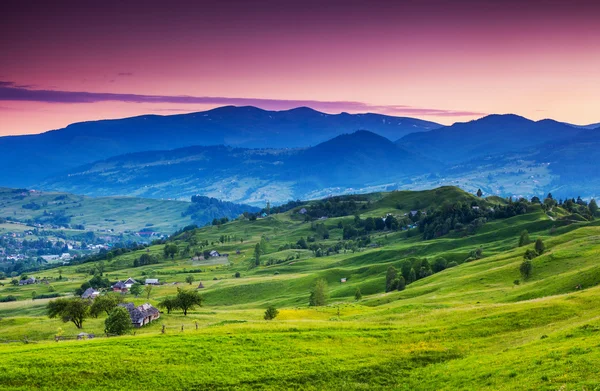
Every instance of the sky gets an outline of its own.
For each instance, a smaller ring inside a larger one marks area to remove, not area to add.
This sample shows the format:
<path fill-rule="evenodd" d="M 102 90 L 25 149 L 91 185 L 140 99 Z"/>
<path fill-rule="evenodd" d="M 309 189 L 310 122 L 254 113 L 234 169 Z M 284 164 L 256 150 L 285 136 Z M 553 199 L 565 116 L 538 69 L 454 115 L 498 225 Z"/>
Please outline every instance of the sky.
<path fill-rule="evenodd" d="M 154 113 L 164 115 L 200 111 L 224 105 L 251 105 L 278 111 L 304 105 L 329 113 L 350 112 L 371 112 L 421 118 L 445 124 L 474 119 L 493 113 L 515 113 L 535 120 L 549 118 L 579 124 L 600 123 L 600 0 L 475 1 L 471 0 L 355 1 L 274 0 L 254 1 L 111 1 L 53 1 L 3 0 L 0 4 L 0 136 L 34 133 L 60 128 L 74 122 Z"/>

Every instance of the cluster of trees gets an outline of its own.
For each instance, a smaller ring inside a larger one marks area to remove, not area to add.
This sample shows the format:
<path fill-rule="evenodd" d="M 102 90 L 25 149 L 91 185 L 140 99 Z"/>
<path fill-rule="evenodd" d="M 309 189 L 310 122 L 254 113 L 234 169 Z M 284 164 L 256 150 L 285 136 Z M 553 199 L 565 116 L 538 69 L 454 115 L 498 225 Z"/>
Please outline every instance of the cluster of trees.
<path fill-rule="evenodd" d="M 85 320 L 91 316 L 96 318 L 104 312 L 107 316 L 105 323 L 105 331 L 107 334 L 118 335 L 126 334 L 132 327 L 131 319 L 127 309 L 118 305 L 122 303 L 122 296 L 109 294 L 110 295 L 100 296 L 93 301 L 79 298 L 62 298 L 48 302 L 47 313 L 50 318 L 60 318 L 64 323 L 71 322 L 79 329 L 81 329 Z"/>
<path fill-rule="evenodd" d="M 357 214 L 361 210 L 366 210 L 370 204 L 367 197 L 362 195 L 352 195 L 348 196 L 341 196 L 331 197 L 324 200 L 316 201 L 309 204 L 305 207 L 306 211 L 304 215 L 306 220 L 317 219 L 325 216 L 330 218 L 333 217 L 339 217 L 353 215 Z"/>
<path fill-rule="evenodd" d="M 533 265 L 532 260 L 545 252 L 546 248 L 544 243 L 542 239 L 538 238 L 535 242 L 533 249 L 527 249 L 524 254 L 522 263 L 519 268 L 519 271 L 524 280 L 526 280 L 530 278 L 533 272 Z M 527 231 L 523 231 L 519 239 L 519 246 L 523 246 L 530 243 L 529 236 Z"/>
<path fill-rule="evenodd" d="M 222 201 L 215 198 L 197 195 L 191 197 L 191 203 L 188 207 L 182 214 L 183 217 L 190 216 L 195 223 L 202 225 L 212 221 L 214 226 L 228 221 L 228 219 L 225 221 L 223 216 L 227 216 L 231 217 L 238 216 L 247 211 L 254 212 L 258 210 L 258 208 L 232 203 L 233 202 Z M 214 224 L 216 222 L 219 224 Z"/>
<path fill-rule="evenodd" d="M 203 296 L 194 290 L 186 290 L 178 288 L 176 296 L 172 297 L 166 297 L 157 305 L 161 308 L 166 309 L 168 314 L 169 314 L 173 311 L 178 309 L 183 311 L 184 316 L 187 316 L 188 311 L 193 309 L 197 306 L 201 307 L 204 300 Z"/>
<path fill-rule="evenodd" d="M 450 268 L 458 266 L 456 261 L 448 262 L 444 257 L 439 257 L 430 263 L 426 258 L 420 259 L 414 258 L 403 261 L 400 266 L 400 271 L 393 266 L 389 266 L 386 273 L 385 291 L 388 292 L 396 290 L 400 291 L 405 289 L 406 285 L 444 270 Z M 467 261 L 473 257 L 481 257 L 481 249 L 473 251 Z"/>
<path fill-rule="evenodd" d="M 484 204 L 479 205 L 477 201 L 469 203 L 460 202 L 452 203 L 447 203 L 437 210 L 430 212 L 419 221 L 419 229 L 423 234 L 423 238 L 427 240 L 439 237 L 448 234 L 451 230 L 464 231 L 471 234 L 488 221 L 492 219 L 506 218 L 527 213 L 529 202 L 524 199 L 514 202 L 509 197 L 507 205 L 497 205 L 492 208 L 486 208 Z"/>
<path fill-rule="evenodd" d="M 550 192 L 542 204 L 545 210 L 552 210 L 553 206 L 558 206 L 564 209 L 573 214 L 578 214 L 588 220 L 593 220 L 598 214 L 598 206 L 594 198 L 589 203 L 585 201 L 580 197 L 568 199 L 568 198 L 564 200 L 560 199 L 558 201 L 553 198 Z"/>
<path fill-rule="evenodd" d="M 151 255 L 147 253 L 144 253 L 138 258 L 134 260 L 133 265 L 135 267 L 145 266 L 147 265 L 158 264 L 160 259 L 156 256 Z"/>

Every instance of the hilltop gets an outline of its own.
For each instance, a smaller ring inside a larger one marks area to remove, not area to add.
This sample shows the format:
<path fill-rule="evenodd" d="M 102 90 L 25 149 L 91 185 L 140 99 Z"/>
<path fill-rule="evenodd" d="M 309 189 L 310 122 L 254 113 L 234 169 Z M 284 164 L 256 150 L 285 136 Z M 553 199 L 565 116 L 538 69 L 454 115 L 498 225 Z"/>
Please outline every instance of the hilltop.
<path fill-rule="evenodd" d="M 597 301 L 600 296 L 600 270 L 596 260 L 600 230 L 587 205 L 569 202 L 559 205 L 550 198 L 542 203 L 477 197 L 452 187 L 419 192 L 395 192 L 335 197 L 307 202 L 295 202 L 269 210 L 266 217 L 249 215 L 233 222 L 178 233 L 167 242 L 103 260 L 62 268 L 60 281 L 57 270 L 43 272 L 55 293 L 70 294 L 101 267 L 107 280 L 158 278 L 164 285 L 154 286 L 148 298 L 125 296 L 127 301 L 158 303 L 181 287 L 194 290 L 201 281 L 204 304 L 183 317 L 182 311 L 163 312 L 160 320 L 137 330 L 135 335 L 80 341 L 51 342 L 60 326 L 66 338 L 81 332 L 74 325 L 44 316 L 45 299 L 29 301 L 33 290 L 40 294 L 51 288 L 42 286 L 0 287 L 0 297 L 12 293 L 19 301 L 0 305 L 0 325 L 6 340 L 19 341 L 27 336 L 29 344 L 15 342 L 0 346 L 0 381 L 9 388 L 32 387 L 63 389 L 111 389 L 132 376 L 147 379 L 156 389 L 189 388 L 227 389 L 282 388 L 337 389 L 342 378 L 346 389 L 472 389 L 564 389 L 591 388 L 599 385 L 593 374 L 599 353 L 592 347 L 600 344 Z M 318 278 L 326 280 L 329 299 L 325 306 L 308 307 L 310 289 Z M 526 253 L 533 253 L 537 238 L 545 245 L 532 259 L 532 273 L 526 278 L 519 271 Z M 105 315 L 85 321 L 83 331 L 101 336 Z M 85 356 L 112 356 L 118 353 L 127 363 L 117 366 L 110 359 L 83 365 Z M 407 276 L 405 289 L 388 290 L 391 266 L 398 276 Z M 275 320 L 262 320 L 266 306 L 275 305 L 280 311 Z M 158 262 L 144 266 L 134 265 L 145 253 Z M 178 252 L 173 258 L 163 255 L 165 247 L 175 244 Z M 228 253 L 228 257 L 201 257 L 208 250 Z M 257 245 L 261 250 L 258 266 L 255 257 Z M 525 229 L 530 237 L 525 242 L 522 237 Z"/>
<path fill-rule="evenodd" d="M 46 178 L 64 173 L 75 167 L 114 156 L 136 152 L 182 148 L 197 145 L 224 145 L 249 148 L 284 148 L 309 147 L 341 134 L 366 129 L 394 140 L 408 133 L 434 129 L 441 126 L 435 123 L 406 117 L 395 117 L 376 114 L 326 114 L 307 108 L 278 111 L 269 111 L 250 106 L 244 107 L 227 106 L 202 112 L 167 116 L 149 115 L 121 119 L 94 121 L 73 124 L 64 128 L 36 135 L 0 137 L 0 165 L 12 168 L 2 172 L 2 186 L 33 186 Z"/>

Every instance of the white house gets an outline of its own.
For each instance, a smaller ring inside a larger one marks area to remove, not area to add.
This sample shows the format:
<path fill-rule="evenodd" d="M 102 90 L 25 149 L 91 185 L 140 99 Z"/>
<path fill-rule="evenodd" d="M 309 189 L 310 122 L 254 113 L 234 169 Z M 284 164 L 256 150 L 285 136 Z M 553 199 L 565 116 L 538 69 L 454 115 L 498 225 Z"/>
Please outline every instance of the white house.
<path fill-rule="evenodd" d="M 124 283 L 127 289 L 130 289 L 132 285 L 136 284 L 138 282 L 131 278 L 128 278 Z"/>

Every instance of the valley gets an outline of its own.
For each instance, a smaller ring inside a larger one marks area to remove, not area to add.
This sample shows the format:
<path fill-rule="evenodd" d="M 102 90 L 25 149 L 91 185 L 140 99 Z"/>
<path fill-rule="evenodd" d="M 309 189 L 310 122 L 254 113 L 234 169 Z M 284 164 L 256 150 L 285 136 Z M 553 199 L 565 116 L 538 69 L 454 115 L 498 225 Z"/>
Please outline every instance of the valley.
<path fill-rule="evenodd" d="M 11 388 L 110 389 L 134 375 L 157 389 L 187 388 L 222 389 L 340 388 L 355 389 L 517 389 L 548 390 L 598 387 L 593 364 L 598 360 L 600 273 L 598 262 L 600 229 L 592 205 L 546 200 L 542 203 L 471 195 L 451 186 L 419 192 L 401 191 L 332 198 L 275 207 L 264 217 L 251 217 L 179 233 L 163 243 L 102 260 L 29 274 L 47 283 L 22 286 L 0 285 L 0 298 L 12 295 L 17 301 L 0 304 L 0 324 L 4 344 L 0 344 L 0 381 Z M 67 298 L 82 284 L 98 273 L 110 281 L 157 279 L 160 284 L 136 296 L 128 292 L 122 296 L 126 302 L 159 304 L 166 298 L 175 296 L 179 289 L 198 292 L 204 300 L 185 316 L 181 310 L 163 311 L 159 319 L 123 337 L 103 337 L 105 315 L 86 318 L 81 330 L 72 323 L 46 317 L 46 307 L 51 299 L 31 299 L 33 290 L 39 295 L 49 290 Z M 545 248 L 531 260 L 532 270 L 525 278 L 520 269 L 526 252 L 537 251 L 539 238 Z M 325 281 L 325 303 L 309 306 L 317 280 Z M 91 366 L 83 357 L 109 357 L 118 352 L 126 364 L 117 369 L 110 360 L 95 360 Z M 139 267 L 134 264 L 146 253 L 158 262 Z M 263 320 L 268 305 L 280 310 L 274 320 Z M 174 257 L 163 255 L 170 244 L 177 246 Z M 97 337 L 85 340 L 74 339 L 82 331 Z M 208 251 L 229 255 L 225 258 L 210 258 Z M 54 342 L 56 334 L 65 340 Z"/>

